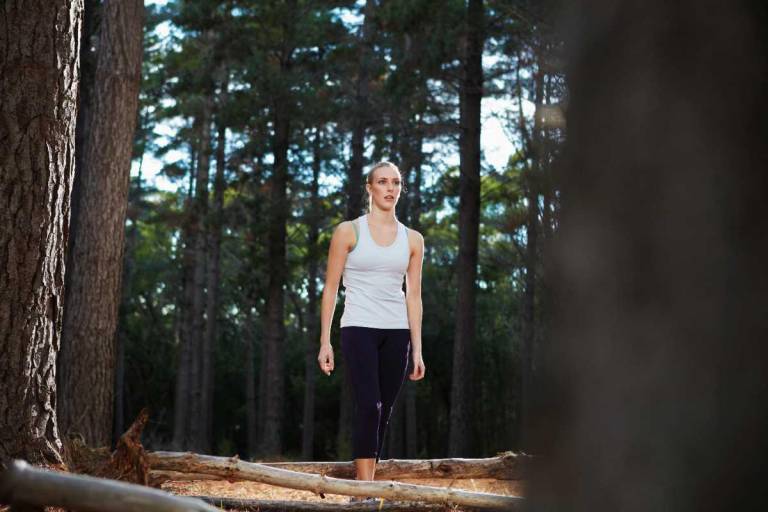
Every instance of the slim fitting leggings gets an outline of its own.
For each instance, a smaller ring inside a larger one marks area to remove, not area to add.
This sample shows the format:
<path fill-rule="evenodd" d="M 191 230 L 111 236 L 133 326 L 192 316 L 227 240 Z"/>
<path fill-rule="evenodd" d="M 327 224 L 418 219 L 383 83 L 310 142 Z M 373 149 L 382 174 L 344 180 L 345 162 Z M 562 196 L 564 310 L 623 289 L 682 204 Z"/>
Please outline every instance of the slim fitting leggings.
<path fill-rule="evenodd" d="M 381 329 L 364 327 L 348 326 L 341 328 L 341 341 L 347 385 L 351 388 L 354 407 L 352 437 L 353 458 L 374 458 L 379 461 L 384 438 L 393 407 L 406 375 L 410 350 L 410 329 Z"/>

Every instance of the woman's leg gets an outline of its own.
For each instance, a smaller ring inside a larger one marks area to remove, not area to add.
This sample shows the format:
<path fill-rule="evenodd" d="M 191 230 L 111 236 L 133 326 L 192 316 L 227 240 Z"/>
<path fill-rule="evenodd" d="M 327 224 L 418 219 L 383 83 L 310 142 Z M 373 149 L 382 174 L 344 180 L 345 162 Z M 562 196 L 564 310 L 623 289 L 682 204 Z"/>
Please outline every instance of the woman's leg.
<path fill-rule="evenodd" d="M 378 440 L 376 462 L 379 460 L 388 424 L 394 405 L 407 373 L 410 351 L 410 329 L 386 329 L 386 338 L 379 344 L 378 357 L 379 361 L 378 366 L 379 386 L 382 405 L 382 412 L 379 420 L 378 433 Z"/>
<path fill-rule="evenodd" d="M 382 404 L 379 389 L 379 374 L 378 347 L 383 331 L 364 327 L 343 327 L 341 331 L 341 344 L 344 360 L 346 383 L 352 390 L 353 406 L 352 446 L 358 480 L 372 480 L 374 475 L 374 466 L 377 455 L 378 443 L 377 435 L 380 421 Z"/>

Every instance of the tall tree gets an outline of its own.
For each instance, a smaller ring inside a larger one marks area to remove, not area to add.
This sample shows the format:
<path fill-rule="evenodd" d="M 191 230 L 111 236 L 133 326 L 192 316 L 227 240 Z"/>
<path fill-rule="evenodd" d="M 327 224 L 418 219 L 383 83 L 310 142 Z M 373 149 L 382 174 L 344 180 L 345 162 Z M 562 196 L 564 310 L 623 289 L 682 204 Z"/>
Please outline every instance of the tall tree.
<path fill-rule="evenodd" d="M 308 223 L 308 245 L 306 263 L 308 268 L 307 309 L 308 324 L 307 343 L 305 362 L 305 385 L 302 442 L 302 459 L 311 460 L 314 450 L 316 377 L 318 372 L 316 356 L 318 351 L 317 344 L 320 334 L 319 330 L 317 282 L 318 278 L 320 255 L 319 236 L 321 216 L 321 201 L 319 188 L 321 175 L 322 161 L 322 128 L 317 127 L 312 143 L 312 181 L 310 187 L 310 207 Z"/>
<path fill-rule="evenodd" d="M 73 210 L 66 281 L 66 296 L 59 371 L 61 384 L 59 406 L 62 432 L 77 431 L 89 445 L 103 446 L 111 443 L 115 368 L 115 343 L 122 273 L 125 216 L 141 73 L 144 1 L 119 2 L 115 0 L 105 0 L 101 10 L 95 74 L 88 113 L 83 129 L 86 133 L 81 166 L 77 169 L 72 198 Z"/>
<path fill-rule="evenodd" d="M 62 326 L 66 248 L 74 167 L 76 109 L 79 74 L 79 53 L 83 8 L 82 2 L 44 0 L 5 5 L 1 17 L 4 29 L 0 38 L 0 149 L 0 267 L 0 326 L 0 434 L 0 464 L 12 458 L 22 458 L 35 463 L 61 463 L 61 451 L 56 412 L 56 361 Z"/>
<path fill-rule="evenodd" d="M 190 328 L 187 332 L 190 350 L 188 396 L 190 412 L 187 419 L 188 447 L 198 451 L 203 451 L 205 442 L 203 438 L 205 429 L 202 396 L 203 391 L 204 339 L 206 322 L 205 315 L 207 299 L 206 284 L 206 269 L 208 261 L 208 239 L 205 226 L 209 208 L 209 190 L 208 186 L 210 169 L 213 98 L 212 89 L 202 99 L 203 104 L 198 123 L 198 134 L 199 148 L 195 186 L 195 195 L 190 214 L 191 233 L 190 240 L 193 264 L 191 281 L 186 281 L 191 288 L 191 300 L 188 324 Z"/>
<path fill-rule="evenodd" d="M 463 37 L 463 61 L 460 88 L 460 137 L 459 226 L 459 247 L 457 267 L 458 290 L 454 339 L 451 395 L 449 456 L 467 456 L 470 446 L 469 418 L 471 414 L 472 358 L 472 344 L 476 334 L 475 325 L 475 288 L 477 273 L 480 200 L 480 168 L 481 102 L 483 94 L 483 76 L 482 59 L 484 43 L 484 11 L 483 0 L 468 0 L 465 33 Z"/>
<path fill-rule="evenodd" d="M 358 43 L 358 60 L 353 109 L 351 148 L 351 156 L 347 178 L 347 209 L 346 218 L 350 220 L 358 217 L 362 213 L 363 187 L 364 147 L 367 128 L 370 122 L 369 87 L 373 65 L 373 43 L 376 9 L 376 0 L 366 0 L 364 11 L 364 19 L 360 31 Z"/>
<path fill-rule="evenodd" d="M 220 304 L 220 275 L 221 243 L 223 224 L 226 158 L 226 129 L 224 109 L 228 100 L 229 77 L 227 68 L 221 68 L 220 89 L 217 120 L 216 169 L 213 186 L 213 203 L 208 218 L 207 228 L 208 246 L 206 319 L 202 353 L 201 410 L 200 421 L 203 427 L 200 437 L 200 449 L 207 453 L 211 448 L 213 416 L 214 365 L 215 349 L 218 333 L 218 312 Z"/>
<path fill-rule="evenodd" d="M 764 506 L 762 486 L 768 442 L 768 414 L 762 402 L 768 379 L 765 367 L 768 355 L 765 291 L 768 287 L 768 204 L 764 199 L 768 184 L 766 61 L 768 11 L 764 3 L 734 2 L 719 4 L 717 9 L 702 9 L 700 2 L 569 2 L 568 131 L 563 163 L 561 223 L 552 260 L 555 320 L 544 361 L 536 421 L 530 432 L 543 469 L 532 482 L 530 497 L 533 508 L 577 510 L 761 510 Z"/>

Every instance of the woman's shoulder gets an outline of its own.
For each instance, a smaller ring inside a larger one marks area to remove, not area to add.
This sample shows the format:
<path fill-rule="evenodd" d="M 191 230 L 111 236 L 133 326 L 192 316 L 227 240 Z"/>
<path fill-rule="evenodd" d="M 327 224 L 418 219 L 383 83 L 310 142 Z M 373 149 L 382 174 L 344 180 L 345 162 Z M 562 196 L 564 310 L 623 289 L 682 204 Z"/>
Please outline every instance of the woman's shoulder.
<path fill-rule="evenodd" d="M 358 236 L 359 228 L 357 224 L 357 219 L 343 221 L 336 225 L 332 236 L 339 239 L 344 242 L 350 252 L 356 245 Z"/>
<path fill-rule="evenodd" d="M 424 242 L 424 238 L 422 234 L 418 231 L 408 227 L 401 223 L 406 231 L 408 236 L 409 244 L 413 246 L 415 244 L 419 246 L 423 246 Z"/>

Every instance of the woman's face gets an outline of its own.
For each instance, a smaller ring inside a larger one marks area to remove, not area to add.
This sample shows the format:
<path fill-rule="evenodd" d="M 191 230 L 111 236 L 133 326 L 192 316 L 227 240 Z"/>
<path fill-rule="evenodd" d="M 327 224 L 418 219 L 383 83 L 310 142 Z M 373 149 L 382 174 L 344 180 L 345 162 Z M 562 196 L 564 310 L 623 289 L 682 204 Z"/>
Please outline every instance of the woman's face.
<path fill-rule="evenodd" d="M 401 192 L 402 186 L 400 173 L 392 167 L 388 166 L 383 166 L 375 169 L 372 183 L 367 183 L 366 187 L 371 199 L 371 205 L 374 205 L 380 209 L 386 211 L 393 209 L 396 205 Z"/>

